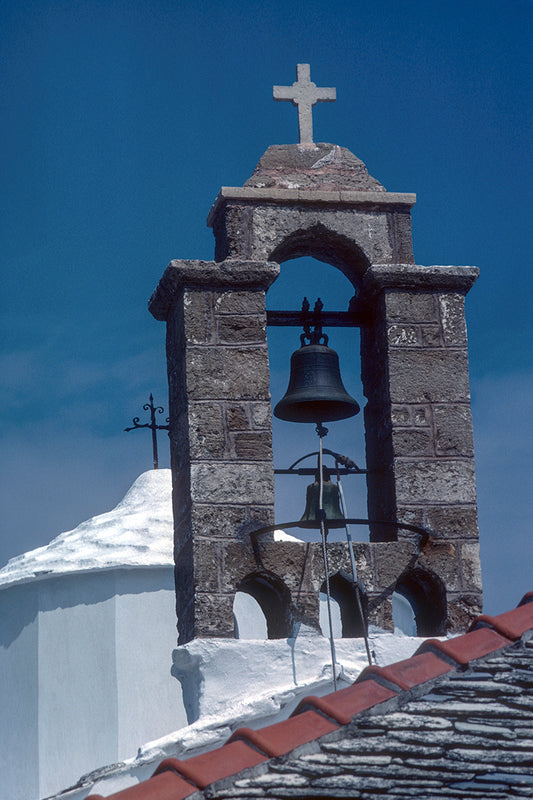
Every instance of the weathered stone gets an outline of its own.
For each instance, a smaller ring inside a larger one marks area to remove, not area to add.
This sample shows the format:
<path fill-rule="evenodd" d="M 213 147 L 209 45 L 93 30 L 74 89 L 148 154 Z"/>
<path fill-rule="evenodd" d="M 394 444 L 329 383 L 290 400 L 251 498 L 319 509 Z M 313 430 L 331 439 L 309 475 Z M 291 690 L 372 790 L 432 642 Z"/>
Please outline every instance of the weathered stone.
<path fill-rule="evenodd" d="M 224 454 L 226 449 L 223 422 L 223 406 L 219 403 L 197 403 L 190 404 L 189 417 L 189 431 L 190 453 L 192 458 L 206 459 L 211 457 L 218 458 Z"/>
<path fill-rule="evenodd" d="M 214 594 L 207 592 L 197 591 L 195 597 L 195 610 L 194 615 L 195 637 L 210 637 L 233 638 L 235 635 L 233 609 L 234 596 L 229 594 Z"/>
<path fill-rule="evenodd" d="M 269 399 L 269 383 L 267 353 L 266 346 L 250 347 L 251 348 L 198 347 L 190 348 L 187 370 L 187 383 L 190 398 L 201 400 L 225 398 L 230 399 Z"/>
<path fill-rule="evenodd" d="M 435 300 L 433 294 L 429 292 L 413 292 L 388 290 L 386 294 L 386 314 L 388 320 L 398 320 L 411 323 L 418 322 L 438 321 Z"/>
<path fill-rule="evenodd" d="M 265 299 L 264 292 L 256 291 L 227 291 L 219 294 L 216 299 L 214 306 L 216 314 L 264 314 L 265 308 Z"/>
<path fill-rule="evenodd" d="M 476 503 L 475 487 L 474 470 L 472 461 L 459 459 L 442 461 L 418 459 L 413 461 L 397 460 L 395 468 L 396 486 L 398 502 L 404 504 L 416 503 L 427 504 L 443 503 L 454 504 Z"/>
<path fill-rule="evenodd" d="M 191 495 L 193 502 L 205 502 L 211 504 L 223 503 L 233 504 L 237 503 L 263 504 L 267 505 L 273 500 L 274 485 L 272 464 L 228 462 L 218 464 L 192 463 L 191 468 Z"/>
<path fill-rule="evenodd" d="M 395 456 L 423 455 L 430 454 L 432 449 L 432 440 L 428 431 L 418 430 L 395 430 L 392 434 L 393 447 Z"/>
<path fill-rule="evenodd" d="M 262 460 L 272 458 L 272 447 L 271 436 L 266 432 L 252 432 L 248 433 L 240 433 L 235 435 L 234 444 L 236 456 L 241 459 L 256 460 Z"/>
<path fill-rule="evenodd" d="M 434 349 L 430 351 L 424 350 L 400 349 L 391 349 L 389 357 L 390 400 L 394 403 L 423 403 L 428 401 L 436 403 L 454 402 L 465 403 L 470 401 L 468 374 L 468 361 L 466 351 Z"/>
<path fill-rule="evenodd" d="M 467 631 L 474 618 L 482 612 L 482 597 L 480 593 L 466 595 L 452 596 L 448 602 L 448 622 L 449 630 L 454 631 Z"/>
<path fill-rule="evenodd" d="M 436 454 L 467 456 L 473 456 L 474 450 L 471 413 L 469 405 L 465 404 L 461 405 L 457 404 L 453 406 L 434 406 L 433 411 L 436 433 Z"/>
<path fill-rule="evenodd" d="M 443 341 L 440 329 L 438 325 L 421 325 L 419 334 L 421 345 L 428 347 L 440 347 L 443 345 Z"/>
<path fill-rule="evenodd" d="M 219 318 L 217 322 L 218 338 L 221 343 L 239 344 L 258 343 L 264 343 L 266 336 L 264 319 L 259 316 L 230 315 Z"/>
<path fill-rule="evenodd" d="M 385 191 L 384 187 L 375 179 L 370 176 L 363 162 L 346 148 L 326 143 L 317 143 L 311 148 L 303 148 L 296 145 L 274 145 L 269 147 L 256 166 L 252 175 L 244 184 L 247 187 L 259 188 L 276 186 L 283 189 L 329 190 Z"/>
<path fill-rule="evenodd" d="M 479 546 L 479 542 L 470 542 L 461 544 L 462 583 L 463 591 L 472 592 L 481 592 L 482 588 L 482 580 L 480 559 Z"/>
<path fill-rule="evenodd" d="M 263 402 L 252 403 L 252 419 L 254 428 L 262 428 L 267 427 L 270 431 L 271 425 L 271 403 Z"/>
<path fill-rule="evenodd" d="M 186 329 L 188 342 L 198 344 L 202 344 L 214 341 L 215 337 L 215 326 L 212 306 L 213 300 L 213 293 L 209 292 L 201 292 L 186 290 L 183 295 L 184 313 L 184 322 Z"/>
<path fill-rule="evenodd" d="M 463 507 L 454 505 L 450 507 L 441 506 L 427 507 L 426 512 L 427 526 L 431 529 L 436 537 L 447 538 L 459 538 L 466 539 L 478 537 L 477 509 L 474 505 Z"/>
<path fill-rule="evenodd" d="M 467 335 L 464 308 L 464 296 L 460 294 L 450 294 L 442 294 L 439 298 L 440 315 L 444 341 L 447 346 L 465 346 L 467 341 Z"/>
<path fill-rule="evenodd" d="M 418 565 L 436 574 L 443 582 L 448 592 L 458 591 L 462 588 L 461 583 L 461 577 L 459 571 L 459 559 L 460 551 L 456 543 L 442 540 L 431 541 L 426 544 L 418 560 Z"/>
<path fill-rule="evenodd" d="M 415 561 L 416 547 L 410 542 L 389 542 L 378 545 L 374 545 L 374 554 L 376 566 L 376 571 L 378 579 L 378 585 L 382 587 L 390 587 L 391 591 L 402 572 Z"/>
<path fill-rule="evenodd" d="M 390 344 L 394 346 L 413 345 L 417 345 L 419 341 L 418 328 L 412 325 L 403 325 L 395 324 L 388 327 L 388 339 Z"/>
<path fill-rule="evenodd" d="M 248 504 L 238 505 L 241 498 L 235 497 L 235 505 L 219 505 L 209 502 L 194 504 L 191 511 L 192 528 L 195 532 L 195 536 L 202 536 L 208 538 L 230 539 L 245 542 L 249 542 L 249 530 L 251 526 L 257 528 L 274 523 L 273 504 L 261 506 L 257 504 L 252 505 Z"/>
<path fill-rule="evenodd" d="M 227 416 L 228 429 L 231 431 L 240 430 L 244 430 L 249 428 L 249 422 L 245 406 L 241 404 L 232 404 L 227 406 L 226 412 Z"/>

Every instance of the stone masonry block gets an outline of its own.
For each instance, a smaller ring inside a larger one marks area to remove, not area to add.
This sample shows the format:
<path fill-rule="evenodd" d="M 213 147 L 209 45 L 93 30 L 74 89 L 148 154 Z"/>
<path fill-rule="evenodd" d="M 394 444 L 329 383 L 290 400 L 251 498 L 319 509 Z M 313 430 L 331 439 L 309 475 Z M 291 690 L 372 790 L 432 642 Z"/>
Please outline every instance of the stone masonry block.
<path fill-rule="evenodd" d="M 388 290 L 386 293 L 386 316 L 389 321 L 397 320 L 411 323 L 422 322 L 438 321 L 436 305 L 434 295 L 428 292 L 416 292 Z"/>
<path fill-rule="evenodd" d="M 440 347 L 444 344 L 439 325 L 433 324 L 429 324 L 420 326 L 420 331 L 419 335 L 421 344 L 426 347 Z"/>
<path fill-rule="evenodd" d="M 187 368 L 187 384 L 190 398 L 206 400 L 211 399 L 269 399 L 269 382 L 267 350 L 266 345 L 248 348 L 226 347 L 190 347 Z"/>
<path fill-rule="evenodd" d="M 363 252 L 367 263 L 375 263 L 386 264 L 391 263 L 394 253 L 386 217 L 383 213 L 366 210 L 334 210 L 318 204 L 312 206 L 296 203 L 291 207 L 287 206 L 279 207 L 272 205 L 261 206 L 254 209 L 251 257 L 261 259 L 278 258 L 278 248 L 282 248 L 286 241 L 295 236 L 308 241 L 308 254 L 319 258 L 323 254 L 325 263 L 331 263 L 331 254 L 343 246 L 346 251 L 346 260 L 349 264 L 349 251 Z M 354 274 L 350 278 L 362 277 Z"/>
<path fill-rule="evenodd" d="M 404 325 L 397 324 L 389 325 L 388 332 L 388 338 L 389 344 L 396 346 L 415 345 L 419 344 L 419 334 L 417 326 L 404 324 Z"/>
<path fill-rule="evenodd" d="M 457 542 L 442 540 L 436 541 L 430 540 L 425 546 L 418 560 L 418 565 L 437 574 L 443 582 L 447 591 L 458 591 L 461 587 L 460 564 L 459 558 L 460 554 L 460 550 Z"/>
<path fill-rule="evenodd" d="M 217 314 L 264 314 L 265 308 L 265 301 L 264 292 L 240 291 L 227 291 L 221 293 L 216 299 L 214 307 Z"/>
<path fill-rule="evenodd" d="M 206 592 L 197 592 L 195 598 L 194 620 L 195 637 L 201 638 L 205 637 L 234 638 L 235 634 L 233 612 L 234 595 L 230 594 L 213 594 Z"/>
<path fill-rule="evenodd" d="M 260 432 L 241 433 L 235 434 L 234 439 L 235 454 L 240 459 L 259 460 L 272 459 L 272 440 L 270 435 L 266 431 Z"/>
<path fill-rule="evenodd" d="M 250 426 L 249 419 L 248 419 L 246 406 L 242 404 L 228 404 L 226 410 L 228 428 L 230 431 L 241 430 L 247 430 Z"/>
<path fill-rule="evenodd" d="M 439 503 L 444 504 L 462 504 L 475 503 L 476 499 L 474 469 L 473 460 L 451 460 L 441 461 L 424 459 L 408 460 L 396 460 L 395 468 L 397 501 L 399 505 L 417 503 L 424 505 Z"/>
<path fill-rule="evenodd" d="M 189 429 L 190 451 L 192 459 L 222 458 L 226 451 L 224 428 L 224 410 L 222 404 L 213 402 L 205 403 L 191 402 L 189 409 Z"/>
<path fill-rule="evenodd" d="M 448 629 L 455 632 L 463 632 L 467 631 L 473 620 L 477 616 L 482 612 L 482 593 L 473 593 L 469 594 L 463 593 L 452 593 L 448 599 Z"/>
<path fill-rule="evenodd" d="M 266 427 L 271 428 L 271 404 L 266 402 L 257 402 L 252 404 L 252 418 L 254 429 Z"/>
<path fill-rule="evenodd" d="M 207 292 L 190 291 L 186 290 L 183 295 L 184 311 L 184 316 L 187 338 L 190 343 L 206 343 L 214 340 L 215 332 L 214 319 L 212 306 L 213 302 L 213 293 Z"/>
<path fill-rule="evenodd" d="M 434 406 L 433 410 L 436 433 L 436 454 L 445 455 L 474 456 L 474 448 L 471 412 L 468 404 L 461 405 L 457 404 L 452 406 L 445 405 L 441 406 Z"/>
<path fill-rule="evenodd" d="M 233 504 L 237 503 L 263 504 L 267 505 L 273 502 L 274 490 L 274 480 L 272 463 L 252 463 L 223 462 L 216 464 L 210 463 L 196 463 L 191 465 L 191 495 L 193 502 L 203 502 L 211 504 L 222 503 Z"/>
<path fill-rule="evenodd" d="M 266 339 L 266 333 L 264 317 L 251 315 L 228 315 L 217 319 L 218 339 L 221 343 L 239 344 L 256 343 L 264 343 Z"/>
<path fill-rule="evenodd" d="M 392 403 L 457 402 L 466 402 L 470 401 L 467 354 L 465 350 L 444 350 L 440 349 L 424 350 L 392 349 L 389 356 L 390 395 Z"/>
<path fill-rule="evenodd" d="M 223 581 L 222 570 L 222 557 L 223 543 L 215 540 L 203 539 L 195 538 L 193 545 L 194 565 L 194 583 L 195 591 L 218 593 L 225 590 L 222 585 Z"/>
<path fill-rule="evenodd" d="M 250 540 L 248 537 L 247 539 L 240 542 L 230 541 L 221 543 L 220 558 L 220 590 L 227 593 L 231 593 L 237 591 L 239 585 L 244 578 L 258 571 L 259 568 L 254 556 Z"/>
<path fill-rule="evenodd" d="M 432 438 L 427 428 L 411 430 L 393 430 L 392 434 L 393 450 L 395 456 L 425 455 L 432 455 Z"/>
<path fill-rule="evenodd" d="M 463 590 L 467 592 L 481 592 L 482 588 L 482 581 L 480 557 L 479 544 L 478 542 L 461 543 L 462 586 Z"/>
<path fill-rule="evenodd" d="M 258 528 L 274 523 L 274 508 L 272 499 L 272 504 L 263 506 L 257 505 L 219 505 L 208 503 L 194 503 L 191 512 L 192 527 L 196 537 L 249 541 L 249 529 Z M 241 498 L 235 498 L 236 504 Z"/>
<path fill-rule="evenodd" d="M 378 587 L 382 590 L 389 589 L 387 590 L 392 591 L 395 584 L 400 575 L 408 568 L 414 565 L 417 553 L 417 549 L 414 543 L 398 541 L 399 542 L 385 542 L 373 545 L 376 568 L 376 582 Z"/>
<path fill-rule="evenodd" d="M 453 538 L 470 539 L 479 537 L 477 514 L 477 510 L 475 505 L 465 506 L 454 505 L 450 507 L 442 506 L 430 506 L 426 508 L 426 523 L 428 527 L 433 533 L 434 538 Z"/>
<path fill-rule="evenodd" d="M 441 322 L 443 333 L 444 341 L 447 346 L 466 346 L 467 340 L 467 335 L 464 305 L 464 295 L 453 293 L 439 295 L 439 302 Z"/>

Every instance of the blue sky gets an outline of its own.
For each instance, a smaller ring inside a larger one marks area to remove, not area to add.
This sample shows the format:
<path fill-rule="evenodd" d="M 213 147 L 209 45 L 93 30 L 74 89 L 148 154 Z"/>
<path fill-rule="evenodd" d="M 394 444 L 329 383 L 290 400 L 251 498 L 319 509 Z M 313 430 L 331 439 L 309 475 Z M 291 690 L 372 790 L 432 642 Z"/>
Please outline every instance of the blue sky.
<path fill-rule="evenodd" d="M 531 469 L 533 372 L 532 349 L 531 184 L 533 4 L 530 0 L 473 0 L 429 3 L 425 0 L 266 2 L 67 0 L 4 2 L 0 8 L 3 208 L 2 223 L 2 458 L 0 563 L 115 505 L 138 474 L 152 465 L 148 432 L 122 433 L 152 392 L 166 406 L 164 326 L 151 318 L 145 305 L 170 258 L 213 258 L 213 237 L 204 220 L 221 185 L 242 186 L 268 145 L 297 141 L 296 110 L 288 103 L 272 102 L 272 85 L 293 82 L 296 62 L 311 62 L 311 77 L 320 86 L 337 86 L 337 102 L 315 107 L 315 139 L 347 146 L 390 191 L 417 192 L 413 221 L 415 259 L 420 264 L 476 264 L 482 273 L 467 299 L 481 537 L 487 612 L 494 613 L 512 606 L 532 587 Z M 358 457 L 364 451 L 356 428 L 349 442 L 340 430 L 328 445 Z M 298 303 L 304 293 L 293 272 L 286 272 L 286 290 Z M 296 457 L 315 447 L 314 440 L 290 440 Z M 287 368 L 280 354 L 273 363 L 276 374 Z M 348 371 L 346 382 L 355 394 L 358 380 Z M 165 439 L 161 437 L 161 463 L 168 463 Z"/>

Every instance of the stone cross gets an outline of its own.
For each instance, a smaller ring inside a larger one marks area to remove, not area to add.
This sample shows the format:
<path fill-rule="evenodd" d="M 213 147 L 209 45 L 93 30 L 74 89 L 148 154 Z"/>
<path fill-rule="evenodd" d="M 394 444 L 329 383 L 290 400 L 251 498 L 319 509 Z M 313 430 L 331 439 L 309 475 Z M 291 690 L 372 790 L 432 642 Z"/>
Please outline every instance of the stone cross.
<path fill-rule="evenodd" d="M 298 109 L 299 138 L 300 144 L 313 142 L 312 119 L 312 106 L 320 101 L 332 102 L 336 100 L 336 88 L 319 88 L 310 79 L 310 64 L 297 64 L 297 80 L 290 86 L 273 86 L 273 99 L 280 101 L 291 101 Z"/>

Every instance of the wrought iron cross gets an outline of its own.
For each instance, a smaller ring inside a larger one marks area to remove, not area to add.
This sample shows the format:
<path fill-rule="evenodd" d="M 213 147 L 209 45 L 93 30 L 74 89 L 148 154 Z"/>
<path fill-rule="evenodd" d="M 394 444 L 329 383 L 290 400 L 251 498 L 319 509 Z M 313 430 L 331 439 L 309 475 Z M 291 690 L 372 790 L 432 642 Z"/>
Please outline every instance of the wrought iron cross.
<path fill-rule="evenodd" d="M 315 83 L 310 80 L 310 64 L 297 64 L 297 80 L 290 86 L 273 86 L 273 99 L 281 101 L 291 101 L 298 109 L 299 138 L 300 144 L 307 143 L 313 143 L 312 114 L 312 106 L 319 102 L 332 102 L 336 100 L 336 89 L 332 87 L 317 87 Z"/>
<path fill-rule="evenodd" d="M 160 425 L 156 424 L 155 417 L 156 412 L 160 413 L 164 413 L 163 407 L 155 407 L 153 403 L 153 397 L 150 393 L 150 402 L 143 405 L 143 410 L 150 410 L 150 415 L 151 419 L 150 423 L 143 424 L 139 424 L 139 417 L 135 417 L 133 420 L 133 426 L 125 428 L 124 431 L 129 431 L 140 428 L 149 428 L 152 432 L 153 458 L 154 469 L 158 469 L 157 429 L 169 430 L 169 425 Z M 166 422 L 168 423 L 169 419 L 167 418 Z"/>

